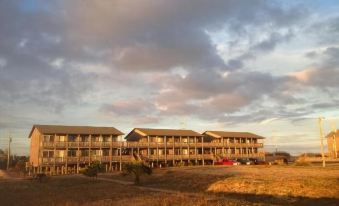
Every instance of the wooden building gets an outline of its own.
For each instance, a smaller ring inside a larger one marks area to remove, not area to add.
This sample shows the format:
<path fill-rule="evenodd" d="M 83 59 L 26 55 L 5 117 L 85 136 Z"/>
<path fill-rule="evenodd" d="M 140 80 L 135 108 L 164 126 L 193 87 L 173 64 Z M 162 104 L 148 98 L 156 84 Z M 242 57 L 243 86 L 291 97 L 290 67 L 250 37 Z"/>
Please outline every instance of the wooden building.
<path fill-rule="evenodd" d="M 250 133 L 236 132 L 206 131 L 203 134 L 190 130 L 135 128 L 125 137 L 125 141 L 122 140 L 123 133 L 112 127 L 63 126 L 49 125 L 34 125 L 29 136 L 31 140 L 29 167 L 33 172 L 44 172 L 48 174 L 61 174 L 78 173 L 80 169 L 85 167 L 96 161 L 105 165 L 106 171 L 121 170 L 123 163 L 137 160 L 143 161 L 153 167 L 159 167 L 183 165 L 199 165 L 212 164 L 220 158 L 263 158 L 264 154 L 259 151 L 263 146 L 263 137 Z"/>
<path fill-rule="evenodd" d="M 339 130 L 336 130 L 336 132 L 331 132 L 326 136 L 327 140 L 328 149 L 328 153 L 331 158 L 338 158 L 339 150 Z"/>
<path fill-rule="evenodd" d="M 210 143 L 209 147 L 212 153 L 219 157 L 236 158 L 264 158 L 264 154 L 260 150 L 263 146 L 264 137 L 252 133 L 246 132 L 239 132 L 217 131 L 207 131 L 203 133 L 207 142 L 208 140 Z"/>
<path fill-rule="evenodd" d="M 213 156 L 204 150 L 203 143 L 204 145 L 204 139 L 203 135 L 191 130 L 160 129 L 138 128 L 134 128 L 125 138 L 128 143 L 131 154 L 136 154 L 140 159 L 148 161 L 151 165 L 162 166 L 174 166 L 180 164 L 200 164 L 211 163 L 213 160 Z"/>
<path fill-rule="evenodd" d="M 99 127 L 77 126 L 38 125 L 34 125 L 31 130 L 29 137 L 31 140 L 30 151 L 29 168 L 34 172 L 43 172 L 53 174 L 59 174 L 78 173 L 80 169 L 90 164 L 94 161 L 100 162 L 106 165 L 106 170 L 110 170 L 114 167 L 118 167 L 119 163 L 121 163 L 119 156 L 121 156 L 121 143 L 118 139 L 123 133 L 113 127 Z"/>

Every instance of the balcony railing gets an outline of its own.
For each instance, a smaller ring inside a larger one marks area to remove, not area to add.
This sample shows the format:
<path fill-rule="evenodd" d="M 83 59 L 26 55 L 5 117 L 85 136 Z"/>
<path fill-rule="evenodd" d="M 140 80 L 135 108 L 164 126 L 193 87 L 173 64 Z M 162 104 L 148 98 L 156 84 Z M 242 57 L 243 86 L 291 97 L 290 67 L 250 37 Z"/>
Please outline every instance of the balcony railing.
<path fill-rule="evenodd" d="M 211 147 L 220 148 L 224 147 L 225 148 L 248 148 L 255 147 L 253 148 L 263 147 L 263 143 L 235 143 L 203 142 L 205 143 L 199 142 L 195 143 L 181 142 L 166 142 L 168 143 L 160 142 L 125 142 L 121 141 L 117 142 L 100 142 L 102 141 L 94 142 L 85 142 L 79 141 L 81 142 L 43 142 L 42 144 L 44 148 L 67 148 L 65 147 L 72 148 L 82 148 L 86 147 L 99 148 L 103 147 L 108 148 L 112 147 L 115 148 L 149 148 L 147 147 L 154 148 L 165 148 L 163 147 L 171 148 L 175 147 L 176 148 L 182 147 L 186 148 L 190 147 L 191 148 L 196 148 L 194 147 L 200 148 L 204 147 L 205 148 Z"/>
<path fill-rule="evenodd" d="M 130 162 L 134 160 L 134 157 L 131 155 L 115 155 L 113 156 L 83 156 L 61 157 L 45 157 L 41 158 L 42 164 L 48 165 L 59 164 L 66 164 L 66 162 L 69 164 L 83 163 L 87 163 L 96 161 L 101 162 Z M 143 154 L 145 160 L 157 161 L 156 160 L 164 161 L 165 159 L 169 161 L 174 160 L 216 160 L 218 157 L 231 158 L 253 158 L 264 157 L 265 154 L 261 152 L 257 153 L 247 154 L 239 154 L 241 153 L 233 154 L 218 154 L 217 158 L 214 154 L 185 154 L 179 155 L 169 154 L 153 155 L 148 156 Z"/>
<path fill-rule="evenodd" d="M 90 142 L 79 142 L 79 147 L 89 147 L 90 146 Z"/>

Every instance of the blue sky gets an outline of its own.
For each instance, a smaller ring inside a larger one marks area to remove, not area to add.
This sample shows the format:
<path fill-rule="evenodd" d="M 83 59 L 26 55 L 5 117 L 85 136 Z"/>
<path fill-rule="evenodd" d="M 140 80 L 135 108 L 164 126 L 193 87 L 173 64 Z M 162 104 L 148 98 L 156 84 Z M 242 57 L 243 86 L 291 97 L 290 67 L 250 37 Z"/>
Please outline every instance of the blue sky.
<path fill-rule="evenodd" d="M 0 1 L 0 148 L 5 148 L 8 134 L 13 136 L 13 151 L 18 154 L 28 154 L 29 143 L 28 134 L 33 124 L 51 124 L 113 126 L 127 133 L 134 127 L 173 128 L 186 128 L 202 132 L 206 130 L 249 131 L 266 137 L 266 150 L 271 152 L 276 144 L 279 149 L 295 154 L 319 151 L 319 130 L 316 119 L 320 116 L 326 117 L 324 124 L 326 134 L 334 123 L 339 126 L 338 94 L 339 86 L 337 78 L 339 74 L 339 3 L 335 1 L 222 1 L 184 0 L 162 1 L 142 0 L 137 2 L 117 1 L 48 1 L 30 0 L 26 1 Z"/>

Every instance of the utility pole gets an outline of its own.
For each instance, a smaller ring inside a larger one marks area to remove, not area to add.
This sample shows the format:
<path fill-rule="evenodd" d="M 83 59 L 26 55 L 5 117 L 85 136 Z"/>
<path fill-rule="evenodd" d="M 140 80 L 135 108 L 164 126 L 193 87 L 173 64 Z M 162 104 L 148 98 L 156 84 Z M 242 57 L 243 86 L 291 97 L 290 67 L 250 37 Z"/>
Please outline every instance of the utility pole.
<path fill-rule="evenodd" d="M 324 118 L 323 117 L 319 117 L 318 120 L 319 127 L 320 131 L 320 142 L 321 146 L 322 160 L 322 164 L 324 168 L 326 166 L 324 154 L 323 138 L 323 126 L 322 122 Z"/>
<path fill-rule="evenodd" d="M 274 129 L 272 132 L 272 137 L 274 144 L 274 150 L 273 155 L 276 156 L 278 151 L 278 145 L 277 141 L 276 132 Z"/>
<path fill-rule="evenodd" d="M 9 170 L 10 160 L 10 154 L 11 150 L 10 152 L 10 147 L 12 140 L 11 135 L 10 137 L 10 133 L 9 135 L 8 150 L 7 166 L 7 170 Z"/>

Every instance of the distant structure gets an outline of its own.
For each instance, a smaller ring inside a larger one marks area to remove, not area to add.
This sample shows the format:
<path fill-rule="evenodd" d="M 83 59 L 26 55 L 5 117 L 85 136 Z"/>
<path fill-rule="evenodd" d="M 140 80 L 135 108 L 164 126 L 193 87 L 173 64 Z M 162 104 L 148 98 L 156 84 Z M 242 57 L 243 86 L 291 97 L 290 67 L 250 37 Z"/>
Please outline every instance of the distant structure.
<path fill-rule="evenodd" d="M 180 129 L 163 129 L 135 128 L 125 137 L 126 141 L 118 140 L 124 134 L 113 127 L 62 126 L 52 125 L 34 125 L 29 135 L 31 139 L 30 158 L 29 162 L 27 166 L 32 173 L 43 172 L 47 174 L 62 174 L 79 173 L 81 169 L 95 162 L 99 162 L 105 166 L 106 171 L 121 170 L 123 163 L 134 161 L 142 161 L 153 167 L 161 167 L 183 165 L 211 165 L 217 160 L 221 158 L 227 158 L 231 159 L 240 158 L 264 158 L 264 153 L 259 150 L 263 147 L 263 137 L 251 133 L 241 132 L 207 131 L 201 134 L 192 130 Z"/>
<path fill-rule="evenodd" d="M 328 153 L 331 158 L 338 158 L 339 148 L 339 130 L 336 130 L 336 132 L 330 132 L 327 136 L 326 134 L 328 149 Z"/>

